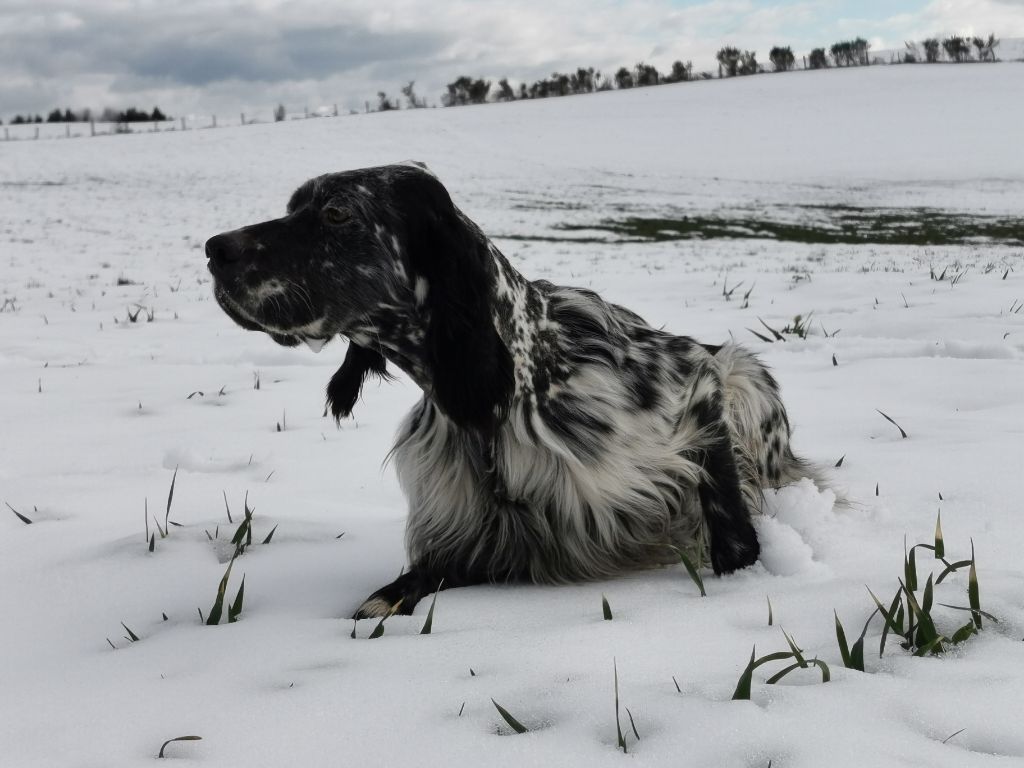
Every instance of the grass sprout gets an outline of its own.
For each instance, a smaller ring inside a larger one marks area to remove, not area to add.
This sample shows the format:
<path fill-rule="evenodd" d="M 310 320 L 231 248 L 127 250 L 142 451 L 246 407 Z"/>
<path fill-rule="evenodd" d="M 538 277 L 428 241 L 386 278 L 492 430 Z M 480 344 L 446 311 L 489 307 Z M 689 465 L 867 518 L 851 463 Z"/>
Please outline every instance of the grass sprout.
<path fill-rule="evenodd" d="M 12 513 L 20 520 L 25 524 L 29 525 L 33 523 L 33 521 L 27 517 L 16 510 L 15 508 L 5 501 L 5 504 Z"/>
<path fill-rule="evenodd" d="M 527 733 L 529 729 L 525 727 L 522 723 L 492 698 L 491 701 L 502 718 L 513 730 L 517 734 Z"/>
<path fill-rule="evenodd" d="M 194 735 L 189 735 L 172 738 L 166 741 L 161 745 L 157 758 L 165 758 L 165 750 L 169 744 L 174 742 L 189 741 L 195 741 L 202 740 L 202 737 Z"/>
<path fill-rule="evenodd" d="M 831 678 L 830 669 L 826 663 L 816 658 L 807 660 L 791 636 L 783 630 L 784 636 L 791 650 L 771 653 L 759 658 L 756 655 L 756 646 L 752 651 L 749 661 L 738 681 L 732 697 L 733 700 L 749 700 L 751 696 L 753 671 L 764 664 L 791 659 L 795 661 L 766 680 L 766 684 L 772 685 L 777 683 L 787 675 L 797 669 L 806 669 L 813 666 L 819 669 L 823 683 L 829 682 Z"/>
<path fill-rule="evenodd" d="M 902 638 L 901 646 L 916 656 L 944 653 L 948 645 L 959 644 L 983 629 L 983 618 L 997 623 L 997 618 L 981 609 L 980 594 L 973 541 L 970 560 L 962 560 L 950 563 L 947 559 L 940 515 L 937 515 L 934 544 L 917 544 L 907 550 L 905 545 L 904 577 L 899 580 L 899 588 L 887 609 L 874 593 L 868 590 L 885 622 L 879 648 L 879 656 L 883 655 L 889 631 Z M 968 567 L 968 607 L 934 602 L 934 589 L 950 574 Z M 940 633 L 931 611 L 935 605 L 955 610 L 971 612 L 971 621 L 955 630 L 950 636 Z M 931 550 L 935 558 L 945 565 L 937 580 L 930 572 L 922 590 L 917 576 L 916 549 Z"/>
<path fill-rule="evenodd" d="M 433 596 L 426 619 L 422 628 L 420 634 L 431 634 L 435 606 L 438 593 L 441 589 L 443 584 L 443 578 Z"/>
<path fill-rule="evenodd" d="M 684 566 L 691 579 L 698 588 L 701 596 L 706 598 L 707 594 L 702 579 L 690 558 L 681 550 L 675 547 L 672 547 L 679 557 L 681 562 Z"/>
<path fill-rule="evenodd" d="M 902 439 L 906 439 L 908 436 L 907 432 L 895 421 L 889 416 L 877 408 L 876 411 L 892 424 L 900 431 Z"/>

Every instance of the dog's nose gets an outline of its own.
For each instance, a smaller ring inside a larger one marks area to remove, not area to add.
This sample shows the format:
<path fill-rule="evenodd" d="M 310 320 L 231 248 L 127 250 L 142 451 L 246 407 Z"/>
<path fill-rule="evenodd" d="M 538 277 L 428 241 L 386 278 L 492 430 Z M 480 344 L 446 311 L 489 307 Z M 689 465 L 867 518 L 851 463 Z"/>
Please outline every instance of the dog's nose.
<path fill-rule="evenodd" d="M 210 238 L 205 245 L 205 252 L 208 259 L 213 263 L 224 264 L 239 261 L 243 251 L 242 245 L 233 233 L 223 233 Z"/>

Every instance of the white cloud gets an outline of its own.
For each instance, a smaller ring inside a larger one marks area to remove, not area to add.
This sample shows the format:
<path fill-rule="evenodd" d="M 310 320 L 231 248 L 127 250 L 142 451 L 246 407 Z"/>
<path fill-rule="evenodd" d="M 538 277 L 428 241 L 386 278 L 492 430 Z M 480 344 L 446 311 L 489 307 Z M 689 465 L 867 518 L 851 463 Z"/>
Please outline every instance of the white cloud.
<path fill-rule="evenodd" d="M 173 3 L 151 0 L 8 0 L 0 6 L 0 102 L 7 111 L 44 111 L 54 106 L 160 106 L 171 113 L 269 111 L 278 100 L 295 107 L 337 103 L 343 107 L 359 107 L 381 89 L 395 96 L 406 81 L 417 80 L 417 90 L 435 103 L 445 84 L 459 75 L 532 80 L 579 66 L 593 66 L 606 72 L 644 60 L 666 70 L 674 59 L 692 60 L 698 69 L 714 67 L 714 52 L 725 43 L 758 51 L 763 60 L 772 44 L 789 44 L 798 52 L 860 34 L 879 47 L 902 47 L 903 40 L 952 31 L 1024 36 L 1024 0 L 938 0 L 887 18 L 842 18 L 836 0 L 757 2 L 750 0 L 712 0 L 684 7 L 666 0 L 590 0 L 485 0 L 433 3 L 417 0 L 320 0 L 182 0 Z"/>

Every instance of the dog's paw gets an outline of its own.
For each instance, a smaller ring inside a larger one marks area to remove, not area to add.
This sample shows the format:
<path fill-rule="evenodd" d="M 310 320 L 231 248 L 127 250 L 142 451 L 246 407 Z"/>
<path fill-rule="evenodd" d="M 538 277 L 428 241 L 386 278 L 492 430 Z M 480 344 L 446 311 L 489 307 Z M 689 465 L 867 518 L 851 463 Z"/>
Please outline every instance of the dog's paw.
<path fill-rule="evenodd" d="M 712 537 L 710 558 L 715 575 L 727 574 L 754 564 L 760 556 L 760 548 L 755 529 L 749 523 L 739 532 L 730 532 L 728 536 Z"/>
<path fill-rule="evenodd" d="M 357 620 L 371 618 L 386 618 L 400 611 L 403 600 L 400 598 L 394 602 L 381 595 L 375 594 L 362 603 L 352 618 Z"/>

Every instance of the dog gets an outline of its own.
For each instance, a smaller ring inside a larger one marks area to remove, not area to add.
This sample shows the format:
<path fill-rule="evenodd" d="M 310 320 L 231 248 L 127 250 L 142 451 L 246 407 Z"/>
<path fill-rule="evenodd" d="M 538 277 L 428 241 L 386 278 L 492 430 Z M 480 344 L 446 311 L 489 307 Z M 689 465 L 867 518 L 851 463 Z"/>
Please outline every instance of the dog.
<path fill-rule="evenodd" d="M 355 618 L 410 614 L 420 599 L 438 589 L 506 581 L 560 583 L 610 577 L 626 571 L 679 562 L 679 552 L 706 554 L 716 575 L 753 565 L 760 553 L 752 517 L 761 511 L 764 488 L 783 486 L 813 472 L 790 448 L 790 425 L 775 378 L 754 355 L 737 344 L 709 345 L 653 328 L 631 310 L 606 302 L 594 292 L 525 279 L 471 220 L 459 210 L 438 178 L 419 162 L 324 174 L 305 183 L 290 198 L 285 216 L 213 236 L 205 246 L 218 304 L 241 328 L 262 331 L 286 347 L 306 342 L 317 351 L 336 335 L 349 339 L 345 359 L 326 387 L 328 407 L 336 419 L 351 415 L 366 377 L 388 378 L 388 362 L 405 372 L 423 390 L 423 397 L 401 424 L 392 454 L 409 506 L 406 540 L 410 568 L 362 602 Z"/>

